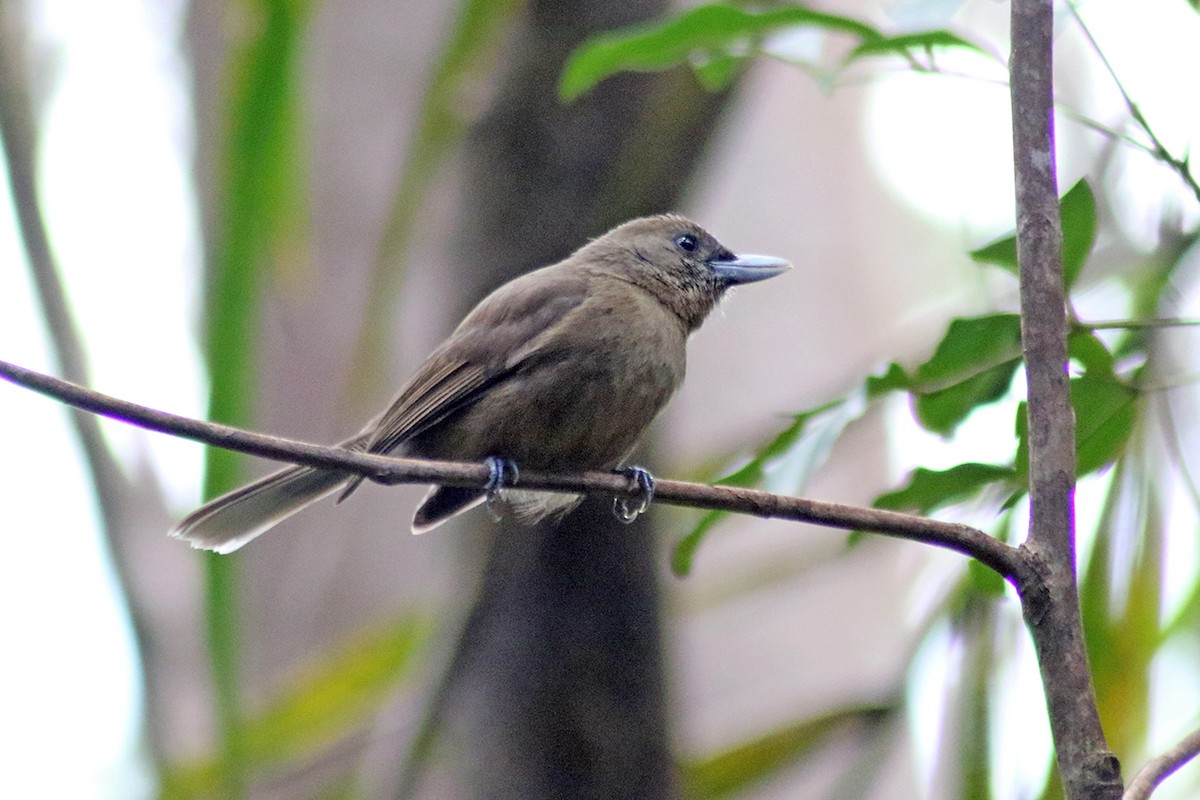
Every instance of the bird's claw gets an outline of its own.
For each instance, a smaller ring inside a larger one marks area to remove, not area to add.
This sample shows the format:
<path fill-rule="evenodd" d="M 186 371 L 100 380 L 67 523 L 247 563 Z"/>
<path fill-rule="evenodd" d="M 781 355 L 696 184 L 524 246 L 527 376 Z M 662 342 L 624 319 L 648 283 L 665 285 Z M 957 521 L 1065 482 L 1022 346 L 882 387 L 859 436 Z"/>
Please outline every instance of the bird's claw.
<path fill-rule="evenodd" d="M 504 488 L 516 484 L 519 478 L 519 470 L 515 461 L 495 456 L 490 456 L 484 460 L 489 470 L 489 477 L 484 487 L 485 493 L 485 503 L 488 510 L 493 519 L 498 522 L 504 518 L 504 500 L 502 494 Z"/>
<path fill-rule="evenodd" d="M 631 490 L 637 494 L 627 497 L 618 497 L 614 499 L 613 512 L 617 519 L 625 524 L 630 524 L 646 511 L 653 499 L 655 484 L 653 476 L 646 470 L 640 467 L 632 467 L 616 471 L 623 475 L 631 481 Z"/>

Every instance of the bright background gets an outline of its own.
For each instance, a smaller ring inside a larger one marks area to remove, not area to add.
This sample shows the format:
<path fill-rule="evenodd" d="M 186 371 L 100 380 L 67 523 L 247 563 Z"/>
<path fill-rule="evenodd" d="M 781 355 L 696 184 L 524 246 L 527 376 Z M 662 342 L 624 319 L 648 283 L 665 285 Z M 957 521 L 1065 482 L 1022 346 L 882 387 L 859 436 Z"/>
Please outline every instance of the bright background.
<path fill-rule="evenodd" d="M 185 10 L 181 2 L 40 0 L 31 2 L 42 130 L 40 178 L 48 224 L 78 326 L 84 332 L 94 389 L 187 416 L 202 414 L 205 390 L 195 338 L 201 256 L 193 194 L 188 84 L 178 49 Z M 22 390 L 0 385 L 0 437 L 8 457 L 0 460 L 5 554 L 0 571 L 0 622 L 10 654 L 0 665 L 0 797 L 136 798 L 153 795 L 141 748 L 139 681 L 128 621 L 97 526 L 91 493 L 61 407 Z M 897 71 L 861 91 L 861 144 L 879 188 L 941 239 L 942 250 L 966 250 L 1011 227 L 1011 166 L 1000 154 L 1008 149 L 1008 101 L 998 68 L 976 56 L 949 56 L 940 65 L 983 78 L 926 76 Z M 1097 1 L 1083 4 L 1085 16 L 1114 68 L 1172 152 L 1184 153 L 1200 131 L 1200 104 L 1191 101 L 1200 64 L 1200 17 L 1180 0 L 1154 0 L 1137 5 Z M 54 372 L 6 191 L 0 205 L 0 311 L 0 359 Z M 1197 203 L 1167 170 L 1143 154 L 1128 149 L 1114 154 L 1122 188 L 1114 214 L 1131 240 L 1150 247 L 1158 235 L 1152 226 L 1168 208 L 1187 228 L 1197 221 Z M 176 514 L 197 502 L 201 467 L 199 447 L 106 421 L 103 431 L 131 474 L 160 483 Z M 1071 29 L 1057 43 L 1072 107 L 1097 120 L 1119 126 L 1125 107 L 1102 66 Z M 1005 3 L 887 3 L 894 25 L 915 27 L 955 23 L 1003 42 Z M 947 464 L 960 447 L 1007 449 L 1012 438 L 982 417 L 950 445 L 913 433 L 892 433 L 890 444 L 899 453 L 947 447 Z M 1065 188 L 1093 163 L 1105 142 L 1060 116 L 1060 185 Z M 1193 715 L 1198 687 L 1183 655 L 1162 667 L 1162 679 L 1189 696 L 1155 720 L 1165 736 Z M 778 63 L 757 71 L 749 97 L 785 97 L 807 78 Z M 942 684 L 936 638 L 921 673 L 933 688 Z M 804 273 L 819 268 L 802 246 L 784 252 Z M 1195 539 L 1186 540 L 1173 563 L 1195 569 Z M 1027 695 L 1034 666 L 1027 662 L 1011 678 Z M 750 291 L 737 299 L 728 315 L 754 314 Z M 932 307 L 961 305 L 955 297 L 928 296 L 919 317 Z M 1045 752 L 1044 733 L 1010 745 Z M 1096 317 L 1120 306 L 1101 293 L 1096 299 Z M 1180 301 L 1183 311 L 1200 316 L 1200 305 L 1194 296 Z M 1180 502 L 1180 523 L 1194 526 L 1193 512 Z M 869 237 L 873 221 L 854 218 L 853 224 Z M 738 124 L 753 127 L 754 111 L 749 109 Z M 705 220 L 719 232 L 723 218 L 714 214 Z M 70 752 L 71 769 L 62 769 L 63 752 Z M 780 41 L 779 50 L 805 44 Z M 702 198 L 700 208 L 720 206 Z"/>

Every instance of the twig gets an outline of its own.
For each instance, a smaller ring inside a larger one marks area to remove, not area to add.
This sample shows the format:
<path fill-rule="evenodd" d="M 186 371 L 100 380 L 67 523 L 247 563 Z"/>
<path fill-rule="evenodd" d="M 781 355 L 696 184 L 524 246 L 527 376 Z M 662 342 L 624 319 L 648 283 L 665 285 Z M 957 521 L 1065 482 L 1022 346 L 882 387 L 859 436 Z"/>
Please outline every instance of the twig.
<path fill-rule="evenodd" d="M 1067 307 L 1062 265 L 1062 235 L 1058 203 L 1053 114 L 1053 4 L 1051 0 L 1013 0 L 1011 7 L 1011 91 L 1022 333 L 1028 388 L 1030 531 L 1024 547 L 1031 556 L 1041 580 L 1024 585 L 1021 595 L 1023 610 L 1037 653 L 1060 773 L 1067 800 L 1116 800 L 1122 793 L 1119 764 L 1107 747 L 1099 719 L 1083 635 L 1075 570 L 1074 512 L 1075 426 L 1069 394 L 1067 363 Z"/>
<path fill-rule="evenodd" d="M 1163 780 L 1189 761 L 1200 755 L 1200 729 L 1196 729 L 1178 743 L 1160 755 L 1147 761 L 1135 775 L 1123 796 L 1123 800 L 1146 800 Z"/>
<path fill-rule="evenodd" d="M 0 377 L 84 410 L 114 418 L 140 427 L 274 460 L 352 472 L 384 484 L 423 483 L 462 486 L 485 485 L 490 475 L 485 464 L 391 457 L 302 443 L 163 412 L 121 400 L 0 360 Z M 1028 572 L 1026 560 L 1020 551 L 971 526 L 885 510 L 809 500 L 738 487 L 715 486 L 672 480 L 657 480 L 654 499 L 670 505 L 743 513 L 766 518 L 778 518 L 849 530 L 862 530 L 947 548 L 974 558 L 1019 585 Z M 521 470 L 521 488 L 568 493 L 601 493 L 634 498 L 642 494 L 625 476 L 602 471 L 572 475 Z"/>
<path fill-rule="evenodd" d="M 44 321 L 52 355 L 62 373 L 73 381 L 88 382 L 86 349 L 68 303 L 44 219 L 36 179 L 36 116 L 30 99 L 23 36 L 17 19 L 24 10 L 18 3 L 0 7 L 0 139 L 10 195 L 28 265 L 34 293 Z M 143 597 L 135 589 L 126 538 L 120 534 L 130 530 L 131 511 L 139 509 L 138 520 L 144 520 L 151 506 L 156 514 L 166 515 L 165 503 L 156 487 L 135 487 L 127 478 L 105 442 L 97 420 L 88 414 L 73 412 L 67 416 L 81 447 L 101 519 L 101 530 L 113 556 L 119 582 L 128 603 L 143 674 L 150 672 L 146 654 L 153 649 L 151 626 Z M 164 718 L 154 693 L 146 692 L 146 723 L 152 731 L 144 740 L 156 749 L 161 738 L 152 734 Z"/>
<path fill-rule="evenodd" d="M 1179 159 L 1170 152 L 1156 135 L 1138 106 L 1132 99 L 1107 58 L 1079 13 L 1073 0 L 1068 0 L 1066 5 L 1088 42 L 1101 61 L 1123 99 L 1132 118 L 1152 142 L 1151 153 L 1174 170 L 1200 202 L 1200 184 L 1192 174 L 1187 158 Z"/>
<path fill-rule="evenodd" d="M 15 29 L 14 10 L 10 8 L 0 15 L 0 61 L 0 136 L 11 197 L 37 300 L 46 323 L 53 355 L 63 373 L 71 380 L 81 382 L 88 380 L 85 350 L 62 285 L 42 213 L 35 177 L 36 132 L 34 128 L 34 116 L 25 85 L 26 72 L 19 33 Z M 129 489 L 116 462 L 105 444 L 96 420 L 86 415 L 71 414 L 71 422 L 90 471 L 109 542 L 113 545 L 114 532 L 121 529 L 120 512 L 128 507 Z"/>

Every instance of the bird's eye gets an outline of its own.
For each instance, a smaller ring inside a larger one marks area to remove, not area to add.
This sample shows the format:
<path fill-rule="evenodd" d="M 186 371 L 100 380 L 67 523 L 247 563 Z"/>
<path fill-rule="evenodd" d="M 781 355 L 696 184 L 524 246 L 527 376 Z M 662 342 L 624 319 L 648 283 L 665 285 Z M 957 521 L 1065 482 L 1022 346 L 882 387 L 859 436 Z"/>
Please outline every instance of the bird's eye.
<path fill-rule="evenodd" d="M 681 249 L 687 252 L 692 252 L 696 249 L 697 243 L 695 237 L 686 234 L 678 236 L 675 240 L 675 244 Z"/>

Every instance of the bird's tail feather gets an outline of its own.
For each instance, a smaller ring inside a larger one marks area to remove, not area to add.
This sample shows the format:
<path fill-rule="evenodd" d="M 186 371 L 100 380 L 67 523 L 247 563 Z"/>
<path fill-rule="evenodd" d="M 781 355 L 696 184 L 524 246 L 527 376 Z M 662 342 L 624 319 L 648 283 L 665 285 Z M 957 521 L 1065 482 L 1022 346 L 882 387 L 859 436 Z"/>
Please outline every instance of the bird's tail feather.
<path fill-rule="evenodd" d="M 189 542 L 193 547 L 223 553 L 234 551 L 288 517 L 314 502 L 340 489 L 352 476 L 346 473 L 301 466 L 291 466 L 210 501 L 185 518 L 171 530 L 170 535 Z"/>

